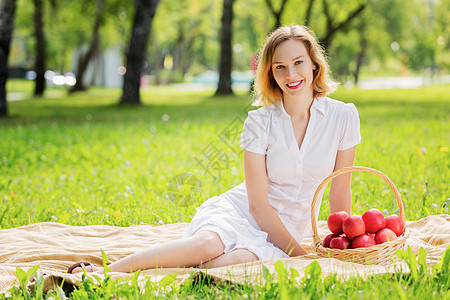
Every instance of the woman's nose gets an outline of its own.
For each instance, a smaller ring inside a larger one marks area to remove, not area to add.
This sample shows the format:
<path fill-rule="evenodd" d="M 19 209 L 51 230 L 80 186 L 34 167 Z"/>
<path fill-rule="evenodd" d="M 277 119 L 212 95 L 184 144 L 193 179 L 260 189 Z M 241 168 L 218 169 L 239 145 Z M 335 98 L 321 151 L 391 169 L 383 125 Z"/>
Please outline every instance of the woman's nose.
<path fill-rule="evenodd" d="M 291 77 L 295 76 L 296 72 L 294 67 L 290 66 L 288 66 L 287 69 L 286 75 L 289 77 Z"/>

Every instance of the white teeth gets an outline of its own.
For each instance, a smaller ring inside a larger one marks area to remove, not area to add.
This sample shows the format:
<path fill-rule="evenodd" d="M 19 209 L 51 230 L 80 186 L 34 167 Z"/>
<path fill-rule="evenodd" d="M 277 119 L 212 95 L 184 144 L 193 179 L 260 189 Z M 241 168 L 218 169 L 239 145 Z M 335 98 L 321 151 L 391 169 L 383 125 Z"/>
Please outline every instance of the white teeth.
<path fill-rule="evenodd" d="M 299 82 L 291 83 L 286 84 L 291 87 L 293 87 L 298 86 L 301 82 L 302 81 L 297 81 Z"/>

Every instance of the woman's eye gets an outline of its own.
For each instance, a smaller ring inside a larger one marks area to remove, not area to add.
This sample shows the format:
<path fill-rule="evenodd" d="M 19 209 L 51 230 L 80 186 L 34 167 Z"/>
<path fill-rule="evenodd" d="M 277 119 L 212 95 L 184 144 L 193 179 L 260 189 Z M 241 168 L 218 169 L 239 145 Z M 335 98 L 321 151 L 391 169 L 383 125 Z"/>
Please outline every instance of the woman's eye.
<path fill-rule="evenodd" d="M 299 60 L 294 63 L 297 65 L 301 64 L 304 62 L 300 60 Z"/>
<path fill-rule="evenodd" d="M 282 65 L 278 65 L 274 68 L 278 69 L 282 69 L 285 67 Z"/>

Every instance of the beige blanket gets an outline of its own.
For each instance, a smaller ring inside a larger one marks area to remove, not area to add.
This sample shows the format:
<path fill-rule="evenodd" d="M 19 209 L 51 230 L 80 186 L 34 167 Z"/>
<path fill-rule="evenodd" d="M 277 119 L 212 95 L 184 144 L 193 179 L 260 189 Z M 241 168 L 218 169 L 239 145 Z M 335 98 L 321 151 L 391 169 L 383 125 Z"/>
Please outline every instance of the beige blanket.
<path fill-rule="evenodd" d="M 101 248 L 105 253 L 111 263 L 136 251 L 158 243 L 180 238 L 187 227 L 187 223 L 179 223 L 160 226 L 142 225 L 127 227 L 118 227 L 101 225 L 83 226 L 72 226 L 56 223 L 38 223 L 11 229 L 0 230 L 0 293 L 5 293 L 12 285 L 17 283 L 14 275 L 16 268 L 28 269 L 36 265 L 40 266 L 39 272 L 46 274 L 46 289 L 53 287 L 52 282 L 59 283 L 64 277 L 66 282 L 76 285 L 81 281 L 81 274 L 65 274 L 67 268 L 75 262 L 88 261 L 97 265 L 101 265 Z M 407 222 L 408 236 L 406 244 L 411 246 L 415 251 L 418 247 L 424 247 L 428 252 L 427 260 L 429 264 L 435 263 L 442 258 L 444 251 L 450 244 L 450 215 L 437 215 L 427 217 L 418 221 Z M 356 275 L 364 276 L 380 273 L 394 272 L 396 266 L 363 265 L 340 261 L 335 259 L 323 258 L 311 254 L 303 257 L 291 258 L 281 260 L 289 268 L 294 268 L 299 272 L 301 277 L 306 266 L 316 259 L 321 265 L 323 276 L 332 273 L 338 274 L 343 278 Z M 244 264 L 201 271 L 217 279 L 241 283 L 247 280 L 262 280 L 262 263 L 273 273 L 275 261 L 262 261 L 249 264 Z M 192 269 L 160 269 L 141 272 L 142 280 L 146 280 L 147 276 L 156 281 L 171 273 L 176 273 L 180 281 L 188 277 Z M 319 221 L 318 228 L 321 235 L 329 234 L 325 221 Z M 307 239 L 302 242 L 303 246 L 311 251 L 312 239 Z M 130 276 L 124 273 L 110 273 L 114 278 Z M 405 264 L 400 263 L 402 270 L 408 271 Z"/>

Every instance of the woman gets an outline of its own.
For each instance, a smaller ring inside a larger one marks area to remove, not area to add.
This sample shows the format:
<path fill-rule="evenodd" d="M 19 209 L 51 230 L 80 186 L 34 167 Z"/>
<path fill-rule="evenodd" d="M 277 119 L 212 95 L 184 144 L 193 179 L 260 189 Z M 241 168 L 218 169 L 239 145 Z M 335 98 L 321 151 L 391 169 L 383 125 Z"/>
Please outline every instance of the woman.
<path fill-rule="evenodd" d="M 306 27 L 293 25 L 279 28 L 268 37 L 261 51 L 255 83 L 259 93 L 257 104 L 264 107 L 250 112 L 245 122 L 240 144 L 243 149 L 245 182 L 217 197 L 213 197 L 202 204 L 182 239 L 151 247 L 131 255 L 109 265 L 111 271 L 130 272 L 137 270 L 161 267 L 215 267 L 253 261 L 303 255 L 307 253 L 300 245 L 303 238 L 311 236 L 310 208 L 315 190 L 325 177 L 335 170 L 353 165 L 357 145 L 360 141 L 359 118 L 355 106 L 324 97 L 334 89 L 335 84 L 328 76 L 328 67 L 323 52 L 312 32 Z M 332 181 L 329 195 L 331 212 L 344 210 L 350 213 L 351 199 L 350 174 L 343 174 Z M 82 266 L 89 271 L 103 271 L 98 267 L 76 264 L 69 270 L 74 273 L 82 271 Z"/>

